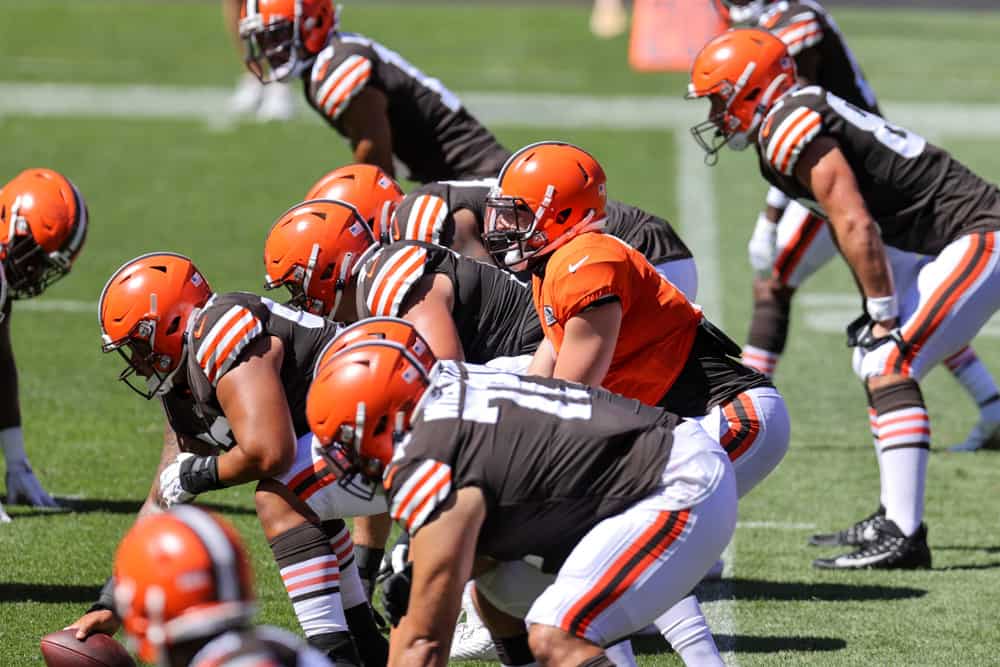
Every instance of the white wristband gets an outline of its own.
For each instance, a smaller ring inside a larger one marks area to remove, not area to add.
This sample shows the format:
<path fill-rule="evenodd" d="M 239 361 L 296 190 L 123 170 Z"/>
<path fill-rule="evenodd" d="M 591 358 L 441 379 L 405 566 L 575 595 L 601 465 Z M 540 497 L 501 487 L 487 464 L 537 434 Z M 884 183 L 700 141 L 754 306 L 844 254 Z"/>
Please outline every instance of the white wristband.
<path fill-rule="evenodd" d="M 865 302 L 867 314 L 876 322 L 881 322 L 894 319 L 898 316 L 898 302 L 895 295 L 880 297 L 868 297 Z"/>
<path fill-rule="evenodd" d="M 766 197 L 766 204 L 776 209 L 782 210 L 788 206 L 790 202 L 790 198 L 783 192 L 779 189 L 772 186 L 768 191 Z"/>

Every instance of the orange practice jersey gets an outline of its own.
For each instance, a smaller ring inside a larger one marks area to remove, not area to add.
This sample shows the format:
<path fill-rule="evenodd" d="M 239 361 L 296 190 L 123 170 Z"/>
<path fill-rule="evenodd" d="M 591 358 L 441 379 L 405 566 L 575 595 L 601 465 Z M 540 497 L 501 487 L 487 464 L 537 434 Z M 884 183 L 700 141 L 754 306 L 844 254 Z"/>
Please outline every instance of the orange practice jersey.
<path fill-rule="evenodd" d="M 662 278 L 642 254 L 615 238 L 602 233 L 590 232 L 576 237 L 554 252 L 546 267 L 544 278 L 533 277 L 534 302 L 545 333 L 558 355 L 562 346 L 565 324 L 589 305 L 613 295 L 621 302 L 622 320 L 611 364 L 602 386 L 612 391 L 655 406 L 671 387 L 687 361 L 702 314 L 672 284 Z"/>

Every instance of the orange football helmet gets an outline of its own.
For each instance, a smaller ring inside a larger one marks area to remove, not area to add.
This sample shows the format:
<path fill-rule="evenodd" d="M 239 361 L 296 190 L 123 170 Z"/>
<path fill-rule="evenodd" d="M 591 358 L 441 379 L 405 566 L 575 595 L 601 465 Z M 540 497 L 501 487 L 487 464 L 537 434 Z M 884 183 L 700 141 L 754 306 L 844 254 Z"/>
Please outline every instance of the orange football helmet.
<path fill-rule="evenodd" d="M 409 321 L 400 318 L 383 316 L 364 319 L 343 329 L 326 345 L 318 356 L 313 375 L 315 376 L 324 362 L 350 346 L 363 342 L 386 340 L 398 343 L 404 346 L 425 369 L 429 373 L 437 360 L 425 339 Z"/>
<path fill-rule="evenodd" d="M 11 296 L 16 299 L 32 297 L 42 293 L 47 287 L 67 274 L 83 245 L 88 230 L 88 213 L 86 204 L 80 192 L 69 179 L 55 171 L 47 169 L 28 169 L 20 173 L 0 190 L 0 260 L 4 264 Z"/>
<path fill-rule="evenodd" d="M 249 625 L 255 611 L 251 569 L 246 551 L 236 531 L 222 518 L 193 506 L 179 505 L 166 512 L 141 517 L 124 537 L 116 552 L 113 571 L 115 607 L 130 641 L 143 661 L 169 664 L 163 653 L 179 643 L 220 634 L 227 630 Z"/>
<path fill-rule="evenodd" d="M 306 196 L 306 200 L 319 199 L 327 199 L 344 201 L 354 206 L 369 225 L 380 241 L 385 242 L 389 232 L 389 226 L 392 215 L 404 198 L 404 193 L 397 182 L 382 169 L 374 165 L 357 163 L 345 166 L 331 171 L 314 184 Z"/>
<path fill-rule="evenodd" d="M 244 60 L 248 69 L 264 83 L 282 81 L 301 74 L 311 63 L 312 58 L 324 48 L 331 33 L 338 29 L 340 6 L 334 7 L 331 0 L 243 0 L 239 25 L 239 34 L 245 48 Z"/>
<path fill-rule="evenodd" d="M 284 285 L 292 295 L 288 305 L 322 316 L 333 316 L 336 312 L 344 290 L 366 260 L 379 246 L 368 224 L 353 206 L 342 201 L 330 200 L 310 200 L 294 206 L 279 217 L 272 227 L 265 242 L 264 256 L 266 289 L 274 289 Z"/>
<path fill-rule="evenodd" d="M 766 31 L 754 29 L 739 29 L 725 32 L 709 42 L 696 57 L 691 70 L 688 99 L 709 97 L 711 102 L 710 114 L 707 120 L 693 127 L 691 131 L 695 139 L 706 152 L 708 162 L 713 164 L 719 151 L 725 144 L 736 150 L 744 150 L 753 141 L 760 124 L 775 102 L 796 85 L 796 71 L 794 61 L 789 55 L 782 40 Z"/>
<path fill-rule="evenodd" d="M 497 184 L 487 198 L 484 241 L 488 251 L 499 262 L 507 266 L 515 266 L 531 258 L 547 255 L 580 233 L 602 228 L 606 217 L 606 177 L 603 169 L 596 159 L 584 150 L 564 142 L 546 141 L 525 146 L 511 156 L 500 171 Z"/>
<path fill-rule="evenodd" d="M 172 388 L 174 376 L 181 366 L 186 352 L 186 333 L 192 312 L 206 303 L 212 295 L 211 288 L 189 258 L 173 253 L 150 253 L 129 261 L 114 273 L 103 288 L 99 303 L 99 322 L 101 327 L 104 352 L 118 351 L 128 364 L 118 378 L 147 399 L 164 394 Z M 145 379 L 145 388 L 133 381 L 136 375 Z"/>
<path fill-rule="evenodd" d="M 306 414 L 313 433 L 319 441 L 321 455 L 345 478 L 358 474 L 370 481 L 378 481 L 392 458 L 394 446 L 408 433 L 413 411 L 431 380 L 425 362 L 419 359 L 404 345 L 394 340 L 370 340 L 353 344 L 333 354 L 325 354 L 320 360 L 307 397 Z"/>

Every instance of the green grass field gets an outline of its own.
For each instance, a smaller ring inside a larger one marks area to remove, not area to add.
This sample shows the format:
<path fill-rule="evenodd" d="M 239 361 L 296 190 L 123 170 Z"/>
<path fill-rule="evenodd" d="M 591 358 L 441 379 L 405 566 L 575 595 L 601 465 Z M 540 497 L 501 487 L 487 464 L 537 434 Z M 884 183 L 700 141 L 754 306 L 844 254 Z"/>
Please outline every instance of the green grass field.
<path fill-rule="evenodd" d="M 14 113 L 0 116 L 0 179 L 29 166 L 52 166 L 72 177 L 88 199 L 92 222 L 88 243 L 72 275 L 31 305 L 14 304 L 13 327 L 29 452 L 44 486 L 77 509 L 61 515 L 7 506 L 15 522 L 0 527 L 0 666 L 40 664 L 39 637 L 72 621 L 89 605 L 110 567 L 110 557 L 146 492 L 159 452 L 160 410 L 115 381 L 120 360 L 101 356 L 94 304 L 105 280 L 122 262 L 143 251 L 172 250 L 191 255 L 217 290 L 262 288 L 261 243 L 274 217 L 299 198 L 318 176 L 350 159 L 344 142 L 311 119 L 267 126 L 249 122 L 221 129 L 199 121 L 97 116 L 44 118 Z M 794 442 L 782 466 L 741 504 L 730 582 L 707 591 L 710 613 L 726 622 L 718 638 L 739 665 L 997 665 L 1000 568 L 996 499 L 1000 493 L 996 456 L 933 454 L 928 481 L 927 518 L 936 567 L 928 572 L 823 573 L 809 567 L 816 551 L 804 546 L 811 529 L 839 528 L 871 511 L 877 500 L 877 479 L 862 393 L 851 372 L 842 333 L 811 330 L 806 316 L 816 305 L 799 305 L 777 383 L 791 406 Z M 637 74 L 626 67 L 626 37 L 601 43 L 590 38 L 585 8 L 354 2 L 344 9 L 344 28 L 369 33 L 458 91 L 682 96 L 685 76 Z M 120 84 L 230 86 L 240 71 L 214 2 L 128 2 L 124 0 L 0 0 L 5 19 L 0 30 L 1 83 Z M 1000 30 L 1000 13 L 931 13 L 845 9 L 835 14 L 891 115 L 894 102 L 995 102 L 995 36 Z M 679 164 L 678 147 L 690 137 L 670 131 L 553 130 L 497 126 L 493 130 L 510 148 L 543 138 L 569 139 L 596 153 L 608 171 L 611 194 L 677 220 L 683 195 L 676 186 L 680 170 L 705 170 L 700 161 Z M 750 155 L 725 154 L 714 172 L 721 318 L 734 338 L 744 337 L 751 299 L 745 245 L 764 190 Z M 263 622 L 294 628 L 295 620 L 252 510 L 250 485 L 203 498 L 237 523 L 254 555 Z M 976 417 L 973 407 L 948 374 L 936 370 L 924 385 L 938 450 L 962 438 Z M 966 128 L 924 127 L 962 159 L 991 179 L 1000 178 L 1000 141 L 975 139 Z M 804 286 L 804 295 L 852 294 L 851 279 L 838 259 Z M 676 657 L 644 643 L 642 665 L 677 665 Z M 979 355 L 1000 373 L 1000 351 L 995 338 L 981 337 Z M 688 229 L 708 221 L 683 220 Z"/>

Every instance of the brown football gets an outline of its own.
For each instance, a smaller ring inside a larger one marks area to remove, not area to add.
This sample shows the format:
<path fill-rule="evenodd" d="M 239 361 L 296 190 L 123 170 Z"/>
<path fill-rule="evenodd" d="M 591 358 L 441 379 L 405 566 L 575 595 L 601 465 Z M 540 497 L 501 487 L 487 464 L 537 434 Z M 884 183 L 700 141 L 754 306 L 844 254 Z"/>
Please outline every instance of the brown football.
<path fill-rule="evenodd" d="M 80 641 L 75 638 L 76 630 L 62 630 L 45 635 L 40 642 L 41 652 L 48 667 L 135 667 L 136 663 L 123 646 L 110 636 L 103 634 L 93 634 L 84 641 Z"/>

